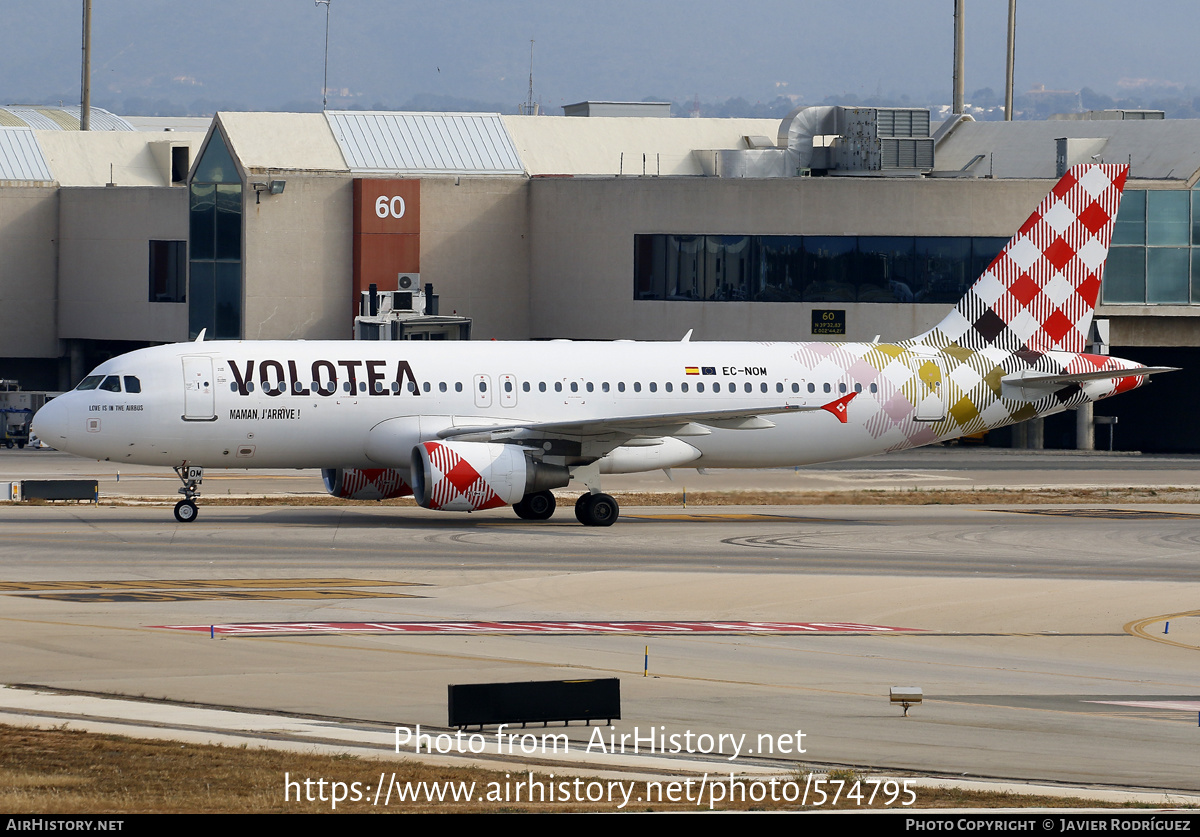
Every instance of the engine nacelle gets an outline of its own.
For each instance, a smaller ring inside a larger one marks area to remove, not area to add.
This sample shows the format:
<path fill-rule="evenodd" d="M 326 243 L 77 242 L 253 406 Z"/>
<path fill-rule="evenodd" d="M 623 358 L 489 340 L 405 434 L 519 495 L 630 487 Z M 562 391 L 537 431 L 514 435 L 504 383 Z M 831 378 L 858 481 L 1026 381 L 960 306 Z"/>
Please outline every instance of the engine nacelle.
<path fill-rule="evenodd" d="M 567 485 L 570 478 L 566 466 L 549 465 L 529 458 L 522 449 L 514 445 L 473 442 L 430 442 L 416 445 L 412 452 L 413 493 L 418 504 L 428 509 L 458 511 L 474 511 L 517 503 L 527 494 Z"/>
<path fill-rule="evenodd" d="M 345 499 L 368 500 L 377 500 L 413 495 L 413 489 L 406 481 L 403 472 L 393 469 L 338 469 L 322 469 L 322 476 L 327 492 L 333 496 Z"/>

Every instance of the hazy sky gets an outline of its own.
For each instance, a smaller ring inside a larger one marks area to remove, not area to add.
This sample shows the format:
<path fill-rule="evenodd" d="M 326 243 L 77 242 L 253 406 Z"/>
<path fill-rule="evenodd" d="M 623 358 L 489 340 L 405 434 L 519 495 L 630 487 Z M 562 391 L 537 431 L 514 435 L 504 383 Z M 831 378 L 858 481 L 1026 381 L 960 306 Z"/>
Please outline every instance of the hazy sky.
<path fill-rule="evenodd" d="M 784 92 L 810 103 L 838 93 L 900 95 L 949 101 L 951 84 L 952 0 L 723 0 L 602 0 L 589 4 L 526 0 L 411 2 L 404 0 L 332 0 L 329 65 L 330 86 L 350 93 L 344 103 L 397 105 L 420 93 L 512 104 L 526 99 L 530 38 L 534 39 L 534 93 L 552 114 L 563 104 L 586 99 L 639 99 L 649 96 L 711 102 L 735 96 L 767 101 Z M 262 110 L 320 101 L 326 11 L 309 0 L 93 0 L 93 103 L 116 108 L 132 97 L 165 98 L 184 104 L 203 98 Z M 1093 89 L 1115 96 L 1147 82 L 1200 88 L 1200 64 L 1195 57 L 1200 29 L 1200 9 L 1194 0 L 1019 0 L 1016 88 Z M 0 0 L 0 101 L 79 101 L 81 0 Z M 1003 88 L 1007 0 L 967 0 L 967 91 Z"/>

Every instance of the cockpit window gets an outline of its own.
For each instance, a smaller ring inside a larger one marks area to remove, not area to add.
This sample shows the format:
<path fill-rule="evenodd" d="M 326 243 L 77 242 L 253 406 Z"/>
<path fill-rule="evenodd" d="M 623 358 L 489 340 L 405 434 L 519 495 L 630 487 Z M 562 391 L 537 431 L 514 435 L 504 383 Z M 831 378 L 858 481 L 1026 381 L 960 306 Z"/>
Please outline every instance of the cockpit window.
<path fill-rule="evenodd" d="M 92 390 L 96 389 L 104 378 L 102 375 L 92 375 L 84 378 L 84 380 L 75 388 L 78 390 Z"/>
<path fill-rule="evenodd" d="M 112 375 L 105 378 L 98 388 L 102 390 L 112 392 L 121 392 L 120 376 Z"/>
<path fill-rule="evenodd" d="M 140 393 L 141 391 L 140 380 L 135 376 L 124 376 L 124 388 L 126 393 Z"/>

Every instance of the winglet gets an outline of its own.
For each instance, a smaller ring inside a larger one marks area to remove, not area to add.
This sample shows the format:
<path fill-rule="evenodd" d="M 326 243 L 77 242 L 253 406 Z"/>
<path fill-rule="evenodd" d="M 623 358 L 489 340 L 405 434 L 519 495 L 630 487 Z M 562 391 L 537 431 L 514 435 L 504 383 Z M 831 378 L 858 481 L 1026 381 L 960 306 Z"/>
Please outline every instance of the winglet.
<path fill-rule="evenodd" d="M 206 327 L 201 329 L 194 342 L 203 342 L 205 338 L 206 331 Z"/>
<path fill-rule="evenodd" d="M 859 393 L 853 392 L 822 406 L 821 409 L 828 411 L 836 417 L 843 424 L 847 423 L 847 409 L 849 402 Z"/>
<path fill-rule="evenodd" d="M 683 337 L 681 342 L 686 343 L 690 342 L 694 329 L 689 329 Z"/>

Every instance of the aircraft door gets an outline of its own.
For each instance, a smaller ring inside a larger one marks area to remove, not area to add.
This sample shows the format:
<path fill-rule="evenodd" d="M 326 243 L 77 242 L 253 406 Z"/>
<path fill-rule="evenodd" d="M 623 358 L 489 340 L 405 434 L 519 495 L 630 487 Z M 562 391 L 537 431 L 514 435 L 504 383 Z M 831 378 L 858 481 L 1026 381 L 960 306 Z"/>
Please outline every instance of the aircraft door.
<path fill-rule="evenodd" d="M 517 403 L 517 383 L 514 375 L 508 374 L 499 375 L 499 396 L 501 406 L 508 408 L 515 407 Z"/>
<path fill-rule="evenodd" d="M 474 401 L 477 408 L 487 408 L 491 406 L 492 402 L 491 383 L 490 376 L 484 375 L 475 375 L 473 379 Z"/>
<path fill-rule="evenodd" d="M 184 381 L 184 413 L 182 418 L 187 421 L 215 421 L 215 391 L 213 383 L 213 366 L 211 357 L 203 356 L 184 356 L 182 360 Z"/>
<path fill-rule="evenodd" d="M 945 391 L 944 385 L 945 377 L 944 364 L 940 358 L 918 356 L 910 361 L 910 365 L 915 369 L 917 379 L 915 385 L 917 401 L 914 417 L 916 421 L 934 422 L 944 420 L 946 416 Z"/>

